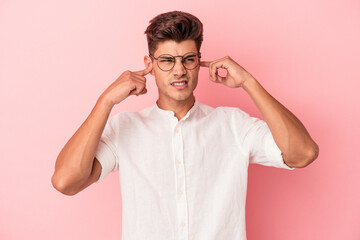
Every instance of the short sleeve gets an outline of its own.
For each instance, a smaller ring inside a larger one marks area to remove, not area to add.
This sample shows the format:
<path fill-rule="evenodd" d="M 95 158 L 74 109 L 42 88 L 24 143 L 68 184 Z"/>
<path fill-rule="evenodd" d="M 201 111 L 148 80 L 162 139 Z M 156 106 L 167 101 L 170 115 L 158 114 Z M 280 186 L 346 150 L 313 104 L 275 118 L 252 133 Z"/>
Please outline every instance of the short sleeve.
<path fill-rule="evenodd" d="M 116 136 L 115 128 L 114 126 L 115 122 L 115 118 L 111 118 L 113 119 L 108 120 L 106 124 L 101 137 L 95 153 L 96 160 L 97 158 L 102 167 L 102 170 L 100 176 L 97 182 L 100 182 L 111 172 L 118 170 L 118 165 L 119 163 L 116 149 L 116 145 L 114 144 Z"/>
<path fill-rule="evenodd" d="M 233 124 L 236 124 L 236 131 L 238 135 L 239 143 L 244 151 L 249 154 L 249 163 L 253 163 L 268 166 L 287 169 L 291 170 L 295 168 L 293 168 L 286 165 L 283 159 L 281 150 L 278 147 L 266 122 L 260 119 L 253 117 L 251 117 L 246 113 L 239 109 L 234 112 Z"/>
<path fill-rule="evenodd" d="M 254 132 L 249 132 L 249 137 L 250 137 L 249 141 L 251 141 L 250 146 L 251 146 L 250 151 L 249 159 L 250 163 L 256 163 L 262 165 L 288 169 L 290 170 L 295 169 L 286 165 L 283 159 L 281 150 L 278 147 L 275 141 L 267 124 L 263 120 L 258 120 L 254 126 L 252 130 Z"/>

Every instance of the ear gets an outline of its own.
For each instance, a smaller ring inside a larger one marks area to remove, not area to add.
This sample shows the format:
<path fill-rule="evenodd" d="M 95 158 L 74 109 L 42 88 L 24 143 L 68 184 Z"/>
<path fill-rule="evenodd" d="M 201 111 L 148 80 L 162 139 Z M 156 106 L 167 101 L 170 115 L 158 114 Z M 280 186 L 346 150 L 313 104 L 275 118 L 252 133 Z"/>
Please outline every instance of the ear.
<path fill-rule="evenodd" d="M 144 62 L 145 68 L 147 68 L 151 66 L 151 68 L 153 63 L 152 60 L 149 56 L 144 56 Z M 154 75 L 154 70 L 152 69 L 150 73 L 152 75 Z"/>

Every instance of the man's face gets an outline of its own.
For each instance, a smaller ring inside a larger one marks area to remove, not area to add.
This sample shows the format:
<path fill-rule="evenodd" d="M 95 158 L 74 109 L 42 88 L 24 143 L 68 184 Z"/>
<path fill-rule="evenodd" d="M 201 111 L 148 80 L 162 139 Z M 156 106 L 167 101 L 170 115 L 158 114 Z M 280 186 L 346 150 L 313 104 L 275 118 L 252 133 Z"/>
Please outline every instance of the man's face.
<path fill-rule="evenodd" d="M 158 88 L 159 94 L 159 101 L 163 103 L 167 103 L 175 101 L 189 101 L 193 99 L 193 92 L 197 85 L 198 79 L 198 74 L 200 67 L 199 65 L 195 68 L 191 70 L 186 69 L 183 65 L 180 57 L 176 57 L 174 67 L 169 71 L 164 71 L 159 68 L 157 60 L 153 59 L 152 64 L 153 69 L 150 73 L 155 76 L 155 80 Z M 172 40 L 170 40 L 163 42 L 159 43 L 157 49 L 153 55 L 156 59 L 161 55 L 166 54 L 174 56 L 182 56 L 188 53 L 198 53 L 196 45 L 194 40 L 185 40 L 179 43 Z M 145 64 L 149 63 L 150 59 L 149 57 L 145 57 Z"/>

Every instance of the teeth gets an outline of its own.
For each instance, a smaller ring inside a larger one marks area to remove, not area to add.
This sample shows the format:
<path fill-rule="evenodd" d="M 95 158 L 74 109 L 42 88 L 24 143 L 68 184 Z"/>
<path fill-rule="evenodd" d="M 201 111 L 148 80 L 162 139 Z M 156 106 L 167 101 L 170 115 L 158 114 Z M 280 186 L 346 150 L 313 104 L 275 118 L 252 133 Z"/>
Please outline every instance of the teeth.
<path fill-rule="evenodd" d="M 181 86 L 186 84 L 186 82 L 177 82 L 179 83 L 174 83 L 171 85 L 177 86 Z"/>

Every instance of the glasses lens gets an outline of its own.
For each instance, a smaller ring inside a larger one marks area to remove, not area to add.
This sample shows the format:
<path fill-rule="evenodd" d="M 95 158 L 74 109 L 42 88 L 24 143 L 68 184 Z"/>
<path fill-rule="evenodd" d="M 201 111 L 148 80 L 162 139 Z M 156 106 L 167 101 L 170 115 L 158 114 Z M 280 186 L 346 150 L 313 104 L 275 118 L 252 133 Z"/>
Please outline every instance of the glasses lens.
<path fill-rule="evenodd" d="M 161 70 L 166 71 L 167 71 L 173 68 L 175 61 L 174 63 L 174 59 L 172 55 L 162 55 L 158 57 L 158 65 Z"/>
<path fill-rule="evenodd" d="M 163 54 L 165 55 L 160 55 L 158 58 L 158 65 L 160 69 L 164 71 L 168 71 L 172 69 L 173 68 L 175 64 L 175 60 L 173 56 L 171 55 Z M 199 56 L 195 53 L 188 53 L 183 56 L 183 65 L 186 69 L 191 70 L 197 67 L 199 62 Z"/>
<path fill-rule="evenodd" d="M 191 53 L 184 55 L 183 60 L 184 67 L 189 70 L 191 70 L 197 67 L 198 63 L 198 57 L 196 53 Z"/>

